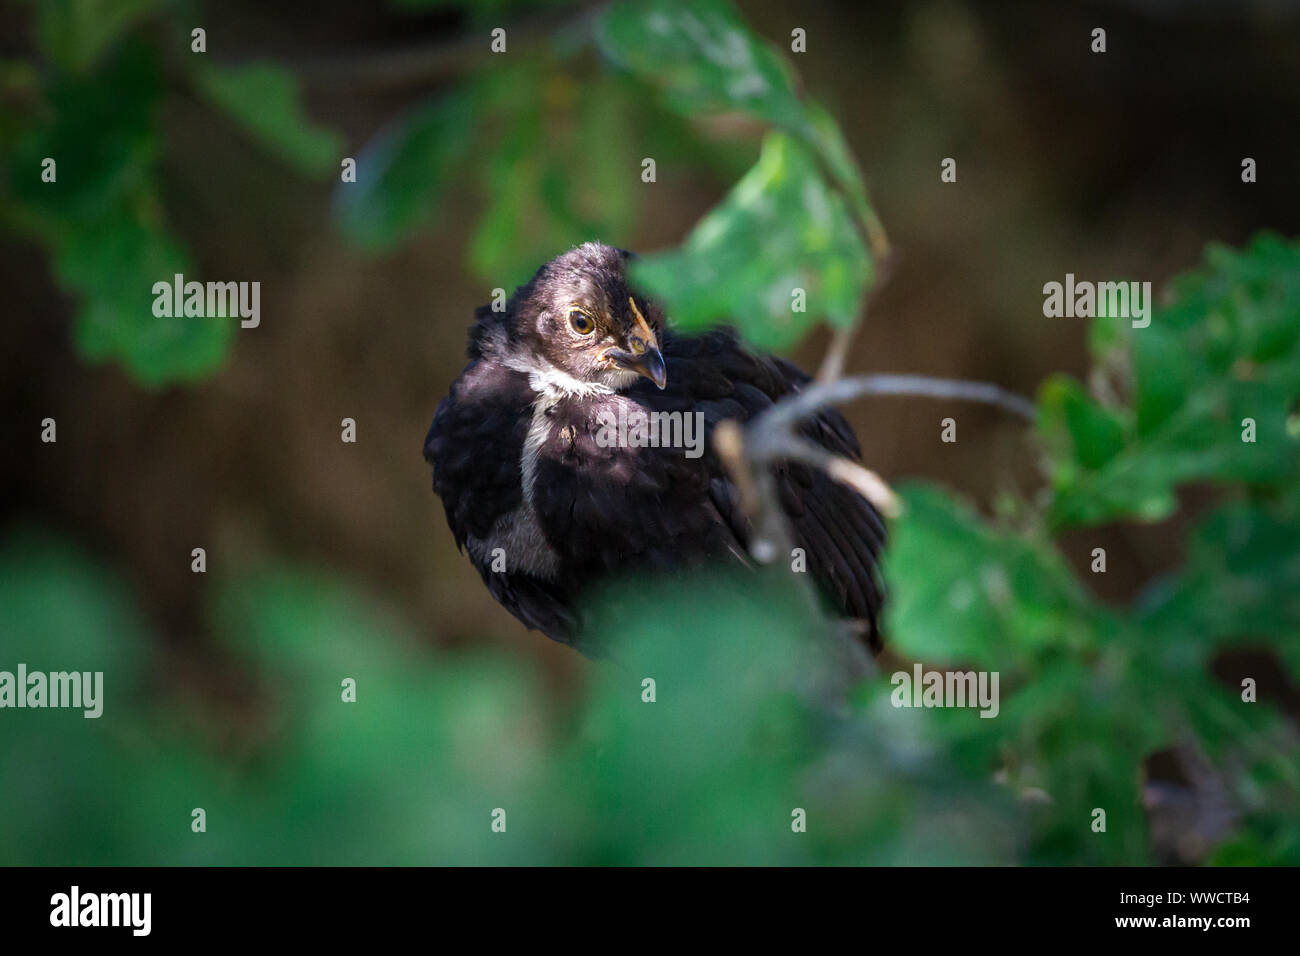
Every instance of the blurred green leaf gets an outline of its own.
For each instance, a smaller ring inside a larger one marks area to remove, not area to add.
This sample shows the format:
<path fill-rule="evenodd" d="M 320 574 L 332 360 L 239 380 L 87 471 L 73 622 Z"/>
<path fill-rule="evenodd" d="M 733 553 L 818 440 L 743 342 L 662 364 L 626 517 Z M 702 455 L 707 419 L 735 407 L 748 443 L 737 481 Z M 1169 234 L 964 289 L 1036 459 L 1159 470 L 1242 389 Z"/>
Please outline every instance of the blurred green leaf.
<path fill-rule="evenodd" d="M 73 339 L 79 352 L 90 361 L 118 361 L 139 383 L 154 386 L 201 378 L 222 365 L 236 326 L 230 319 L 158 317 L 153 314 L 154 284 L 191 271 L 191 262 L 180 244 L 166 232 L 158 189 L 156 114 L 162 93 L 161 71 L 155 53 L 139 43 L 127 42 L 92 75 L 55 75 L 49 88 L 50 120 L 33 128 L 14 148 L 11 176 L 18 221 L 51 249 L 54 275 L 61 286 L 78 297 Z M 40 163 L 45 156 L 56 160 L 56 181 L 43 182 Z"/>
<path fill-rule="evenodd" d="M 108 566 L 47 531 L 23 525 L 10 528 L 0 543 L 0 620 L 4 621 L 0 669 L 10 670 L 19 660 L 38 670 L 103 670 L 114 679 L 118 701 L 129 706 L 132 693 L 139 690 L 145 678 L 149 647 L 144 620 L 134 605 L 133 597 Z M 6 712 L 6 722 L 19 715 Z"/>
<path fill-rule="evenodd" d="M 158 0 L 38 0 L 33 5 L 36 9 L 35 27 L 38 44 L 47 57 L 62 69 L 72 73 L 80 73 L 91 69 L 111 44 L 125 34 L 134 24 L 158 8 Z"/>
<path fill-rule="evenodd" d="M 877 214 L 871 205 L 857 163 L 839 125 L 831 114 L 817 104 L 808 103 L 806 107 L 813 147 L 825 165 L 833 183 L 844 193 L 851 205 L 851 210 L 864 225 L 873 229 L 879 226 Z"/>
<path fill-rule="evenodd" d="M 280 706 L 273 719 L 278 731 L 267 745 L 275 760 L 266 774 L 243 781 L 232 809 L 230 846 L 208 848 L 206 863 L 239 860 L 269 864 L 292 860 L 302 863 L 534 864 L 546 861 L 552 838 L 543 807 L 526 796 L 540 785 L 547 718 L 535 683 L 514 662 L 464 655 L 436 659 L 419 647 L 400 617 L 329 575 L 269 565 L 221 582 L 214 610 L 216 629 L 239 658 L 250 663 L 257 685 Z M 511 840 L 503 840 L 489 828 L 493 808 L 505 807 Z M 343 679 L 355 680 L 356 703 L 342 701 Z"/>
<path fill-rule="evenodd" d="M 433 216 L 438 196 L 447 186 L 455 164 L 467 154 L 474 140 L 478 120 L 473 96 L 459 91 L 416 108 L 384 132 L 357 157 L 357 181 L 336 186 L 336 214 L 345 235 L 369 250 L 390 249 Z"/>
<path fill-rule="evenodd" d="M 1052 438 L 1066 437 L 1071 443 L 1056 456 L 1063 466 L 1076 460 L 1082 469 L 1094 469 L 1102 466 L 1123 449 L 1125 425 L 1117 413 L 1093 402 L 1079 383 L 1063 376 L 1050 378 L 1040 392 L 1039 411 L 1045 432 Z"/>
<path fill-rule="evenodd" d="M 885 627 L 895 654 L 922 660 L 930 668 L 975 666 L 1001 675 L 1002 705 L 998 719 L 972 721 L 967 711 L 940 709 L 923 725 L 925 738 L 969 773 L 1000 767 L 1012 786 L 1039 788 L 1050 797 L 1052 808 L 1033 819 L 1032 858 L 1039 863 L 1136 863 L 1147 857 L 1148 841 L 1135 775 L 1146 756 L 1163 747 L 1190 747 L 1229 772 L 1227 806 L 1250 809 L 1250 826 L 1275 827 L 1300 795 L 1300 755 L 1294 730 L 1285 726 L 1282 700 L 1243 702 L 1237 689 L 1217 685 L 1210 673 L 1215 654 L 1227 647 L 1274 650 L 1293 674 L 1300 673 L 1300 549 L 1299 497 L 1292 491 L 1268 503 L 1235 502 L 1209 515 L 1198 528 L 1184 569 L 1153 584 L 1135 610 L 1123 614 L 1103 609 L 1082 590 L 1055 549 L 1023 533 L 1001 533 L 935 489 L 903 487 L 904 512 L 893 528 L 885 569 L 890 594 Z M 1044 391 L 1062 429 L 1100 446 L 1113 439 L 1113 423 L 1089 421 L 1090 408 L 1072 409 L 1078 398 L 1067 381 Z M 1294 826 L 1285 824 L 1285 834 L 1247 851 L 1275 862 L 1294 857 Z M 1095 806 L 1108 809 L 1108 837 L 1103 842 L 1081 824 Z"/>
<path fill-rule="evenodd" d="M 989 720 L 961 708 L 940 708 L 920 727 L 933 746 L 949 749 L 951 762 L 972 774 L 1000 772 L 1017 792 L 1026 788 L 1045 793 L 1051 808 L 1027 815 L 1030 861 L 1041 863 L 1109 864 L 1145 862 L 1150 851 L 1138 772 L 1146 756 L 1160 748 L 1189 742 L 1195 732 L 1214 754 L 1220 742 L 1258 733 L 1259 727 L 1224 717 L 1204 674 L 1184 651 L 1181 631 L 1155 630 L 1100 608 L 1087 597 L 1054 547 L 1017 534 L 999 532 L 933 488 L 904 488 L 904 515 L 896 522 L 885 567 L 890 591 L 886 630 L 896 654 L 921 660 L 927 670 L 975 669 L 1000 675 L 1000 711 Z M 1094 807 L 1108 812 L 1105 840 L 1088 827 Z M 1214 712 L 1215 720 L 1188 721 Z"/>
<path fill-rule="evenodd" d="M 900 651 L 934 663 L 969 664 L 1004 671 L 1023 672 L 1036 655 L 1052 649 L 1064 652 L 1077 651 L 1089 645 L 1102 622 L 1060 555 L 1049 545 L 1026 540 L 1025 535 L 990 531 L 977 515 L 938 490 L 924 486 L 904 486 L 904 515 L 895 525 L 886 562 L 888 593 L 888 629 Z"/>
<path fill-rule="evenodd" d="M 155 317 L 153 285 L 191 271 L 189 258 L 175 242 L 149 222 L 148 210 L 137 211 L 123 206 L 67 232 L 57 245 L 54 268 L 60 284 L 81 294 L 74 337 L 79 351 L 90 361 L 119 361 L 139 383 L 151 386 L 196 380 L 221 367 L 239 320 L 227 317 Z"/>
<path fill-rule="evenodd" d="M 543 705 L 538 686 L 514 660 L 422 650 L 396 615 L 329 575 L 269 564 L 217 581 L 211 625 L 261 706 L 242 715 L 244 756 L 237 761 L 202 740 L 184 687 L 114 686 L 102 721 L 42 712 L 24 724 L 44 733 L 0 737 L 0 813 L 25 827 L 0 829 L 0 860 L 7 862 L 153 864 L 798 863 L 1009 862 L 1014 839 L 1008 805 L 988 782 L 943 775 L 935 754 L 919 755 L 905 736 L 876 722 L 898 723 L 898 711 L 834 716 L 815 704 L 815 675 L 829 673 L 829 637 L 787 580 L 695 575 L 611 590 L 593 609 L 593 626 L 620 632 L 620 664 L 593 673 L 590 690 L 575 716 L 556 715 Z M 114 662 L 119 639 L 138 638 L 142 625 L 130 614 L 117 635 L 121 610 L 101 596 L 100 572 L 58 543 L 37 547 L 25 536 L 0 546 L 0 610 L 22 628 L 31 654 L 58 634 L 68 662 L 45 657 L 50 666 L 100 663 L 80 651 L 81 629 L 97 629 Z M 209 838 L 197 840 L 189 829 L 191 808 L 206 809 Z M 791 831 L 793 807 L 807 809 L 809 834 Z M 494 809 L 506 811 L 509 840 L 491 832 Z M 356 680 L 356 703 L 341 700 L 343 679 Z M 654 702 L 644 699 L 646 677 L 657 682 Z"/>
<path fill-rule="evenodd" d="M 482 185 L 488 204 L 470 242 L 470 263 L 474 271 L 491 285 L 509 288 L 527 280 L 540 264 L 560 251 L 597 237 L 615 243 L 627 232 L 639 204 L 640 156 L 628 122 L 636 103 L 637 90 L 622 78 L 602 73 L 582 85 L 566 72 L 539 61 L 528 61 L 483 78 L 478 92 L 485 110 L 493 116 L 499 133 L 482 166 Z"/>
<path fill-rule="evenodd" d="M 148 740 L 146 694 L 150 682 L 152 646 L 145 622 L 126 586 L 106 565 L 47 531 L 21 526 L 8 530 L 0 544 L 0 669 L 13 674 L 21 663 L 30 672 L 100 672 L 100 717 L 86 718 L 84 709 L 4 709 L 0 714 L 0 862 L 9 865 L 45 865 L 77 855 L 102 860 L 129 859 L 135 851 L 130 828 L 117 825 L 134 811 L 127 798 L 133 770 L 120 758 L 133 741 Z"/>
<path fill-rule="evenodd" d="M 257 63 L 239 66 L 204 66 L 195 72 L 196 87 L 215 105 L 228 114 L 271 153 L 308 175 L 323 177 L 340 168 L 342 144 L 339 136 L 331 130 L 310 121 L 303 111 L 296 77 L 282 67 L 269 63 Z"/>
<path fill-rule="evenodd" d="M 150 184 L 159 145 L 155 125 L 164 86 L 160 66 L 153 52 L 138 44 L 128 44 L 94 75 L 53 74 L 48 81 L 46 119 L 34 126 L 14 145 L 8 166 L 14 198 L 30 210 L 29 216 L 46 236 L 75 230 L 81 221 L 101 216 Z M 42 162 L 47 157 L 55 160 L 57 177 L 53 183 L 42 180 Z"/>
<path fill-rule="evenodd" d="M 1262 814 L 1251 817 L 1247 825 L 1241 828 L 1216 848 L 1206 864 L 1212 866 L 1295 866 L 1300 857 L 1300 822 L 1294 814 Z"/>
<path fill-rule="evenodd" d="M 700 221 L 680 249 L 647 256 L 634 265 L 634 274 L 652 294 L 662 298 L 676 327 L 692 331 L 720 323 L 735 323 L 749 340 L 763 348 L 779 348 L 798 342 L 813 324 L 823 318 L 840 327 L 853 322 L 872 274 L 872 261 L 840 195 L 825 187 L 807 150 L 785 134 L 773 133 L 765 139 L 762 154 L 753 169 L 737 184 L 725 200 Z M 796 311 L 797 290 L 803 290 L 805 311 Z"/>
<path fill-rule="evenodd" d="M 1183 570 L 1159 587 L 1143 610 L 1142 624 L 1153 633 L 1178 636 L 1180 653 L 1207 667 L 1211 653 L 1220 646 L 1275 647 L 1289 667 L 1294 678 L 1300 679 L 1300 514 L 1294 500 L 1268 504 L 1235 501 L 1211 513 L 1196 527 Z"/>
<path fill-rule="evenodd" d="M 597 863 L 682 865 L 936 862 L 941 859 L 1000 860 L 1011 842 L 1007 819 L 991 786 L 940 774 L 931 755 L 920 754 L 888 726 L 898 714 L 863 711 L 837 720 L 817 704 L 838 671 L 832 636 L 784 574 L 736 575 L 720 573 L 639 582 L 636 592 L 613 586 L 592 606 L 591 629 L 618 637 L 616 664 L 597 674 L 576 735 L 551 777 L 551 799 L 578 802 L 571 847 L 581 857 Z M 791 809 L 805 807 L 810 821 L 808 839 L 791 831 Z"/>

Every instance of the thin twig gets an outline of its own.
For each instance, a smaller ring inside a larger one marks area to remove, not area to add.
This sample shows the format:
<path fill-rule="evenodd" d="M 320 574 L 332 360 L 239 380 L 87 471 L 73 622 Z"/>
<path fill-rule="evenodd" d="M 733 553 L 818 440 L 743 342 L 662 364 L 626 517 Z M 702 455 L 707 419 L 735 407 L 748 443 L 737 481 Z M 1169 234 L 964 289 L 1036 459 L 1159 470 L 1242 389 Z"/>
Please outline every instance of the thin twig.
<path fill-rule="evenodd" d="M 1034 405 L 1029 399 L 990 383 L 949 379 L 920 375 L 887 373 L 851 377 L 825 383 L 817 383 L 778 403 L 753 422 L 748 430 L 756 430 L 760 427 L 789 430 L 792 425 L 812 414 L 823 405 L 844 403 L 866 395 L 899 395 L 972 401 L 993 405 L 1031 422 L 1035 415 Z"/>
<path fill-rule="evenodd" d="M 721 423 L 715 433 L 715 444 L 740 493 L 741 504 L 756 528 L 750 547 L 755 559 L 766 563 L 772 554 L 780 553 L 780 543 L 788 538 L 773 495 L 767 493 L 761 480 L 769 474 L 768 467 L 780 461 L 799 461 L 823 470 L 828 476 L 854 489 L 888 517 L 896 517 L 902 509 L 898 497 L 880 476 L 855 461 L 834 454 L 798 435 L 797 426 L 824 406 L 846 402 L 868 395 L 900 395 L 983 402 L 1032 422 L 1035 408 L 1027 398 L 990 383 L 945 379 L 918 375 L 876 374 L 818 383 L 782 400 L 742 428 L 731 422 Z"/>
<path fill-rule="evenodd" d="M 817 373 L 816 380 L 820 383 L 828 383 L 841 378 L 852 345 L 858 331 L 864 323 L 871 306 L 879 292 L 892 275 L 895 265 L 896 256 L 882 232 L 882 240 L 885 245 L 885 252 L 876 258 L 876 274 L 872 287 L 865 297 L 856 317 L 849 325 L 836 329 Z"/>
<path fill-rule="evenodd" d="M 290 66 L 303 82 L 315 87 L 345 87 L 350 90 L 387 90 L 425 87 L 461 76 L 481 66 L 492 58 L 490 28 L 485 25 L 480 31 L 402 47 L 347 54 L 328 54 L 291 61 Z M 604 10 L 604 4 L 579 11 L 576 15 L 539 14 L 518 21 L 508 27 L 507 39 L 510 53 L 530 52 L 547 47 L 562 47 L 576 37 L 589 38 L 595 21 Z"/>
<path fill-rule="evenodd" d="M 816 376 L 818 382 L 833 382 L 841 376 L 850 350 L 861 320 L 856 320 L 849 325 L 836 329 Z"/>

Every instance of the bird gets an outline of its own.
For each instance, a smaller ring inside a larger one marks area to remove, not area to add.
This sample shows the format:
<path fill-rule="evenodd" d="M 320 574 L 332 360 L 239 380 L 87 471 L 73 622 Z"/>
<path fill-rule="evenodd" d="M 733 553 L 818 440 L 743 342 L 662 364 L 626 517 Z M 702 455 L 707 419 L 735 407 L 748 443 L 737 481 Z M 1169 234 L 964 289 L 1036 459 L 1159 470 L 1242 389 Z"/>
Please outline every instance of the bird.
<path fill-rule="evenodd" d="M 478 307 L 469 334 L 467 365 L 438 404 L 422 450 L 456 544 L 478 570 L 492 597 L 523 624 L 596 659 L 609 655 L 608 640 L 583 631 L 583 602 L 596 586 L 649 574 L 683 573 L 713 563 L 747 564 L 754 533 L 736 485 L 712 445 L 713 430 L 723 421 L 747 422 L 813 381 L 791 361 L 753 349 L 729 326 L 690 335 L 671 328 L 660 305 L 633 287 L 627 270 L 634 254 L 603 243 L 588 241 L 543 264 L 507 301 Z M 851 625 L 870 651 L 879 651 L 883 588 L 878 569 L 887 536 L 881 516 L 868 500 L 818 469 L 798 461 L 772 465 L 772 481 L 793 547 L 802 548 L 807 569 L 831 614 Z M 841 412 L 825 407 L 799 426 L 802 436 L 839 456 L 860 460 L 858 439 Z M 612 422 L 673 421 L 701 424 L 703 448 L 683 448 L 680 441 L 639 443 L 647 434 L 628 429 L 622 441 Z"/>

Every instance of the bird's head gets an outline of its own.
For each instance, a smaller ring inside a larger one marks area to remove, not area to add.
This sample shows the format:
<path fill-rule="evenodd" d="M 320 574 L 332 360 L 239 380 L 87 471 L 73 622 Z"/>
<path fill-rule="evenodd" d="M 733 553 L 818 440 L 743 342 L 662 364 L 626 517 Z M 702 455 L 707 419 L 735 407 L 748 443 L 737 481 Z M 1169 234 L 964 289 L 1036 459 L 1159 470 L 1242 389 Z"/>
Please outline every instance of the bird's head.
<path fill-rule="evenodd" d="M 601 385 L 616 389 L 628 387 L 641 375 L 662 389 L 666 383 L 666 369 L 660 346 L 664 320 L 660 308 L 629 287 L 624 267 L 632 254 L 600 243 L 587 243 L 563 254 L 542 267 L 528 285 L 517 291 L 510 318 L 510 338 L 539 365 L 585 385 Z"/>

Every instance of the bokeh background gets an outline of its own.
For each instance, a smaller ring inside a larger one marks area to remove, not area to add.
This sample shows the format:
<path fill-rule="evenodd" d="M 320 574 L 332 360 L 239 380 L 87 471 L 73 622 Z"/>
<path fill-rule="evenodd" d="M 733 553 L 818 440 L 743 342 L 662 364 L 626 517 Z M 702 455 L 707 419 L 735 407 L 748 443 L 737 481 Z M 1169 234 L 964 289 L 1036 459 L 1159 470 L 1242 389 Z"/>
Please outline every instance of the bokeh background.
<path fill-rule="evenodd" d="M 60 715 L 0 714 L 7 813 L 0 825 L 0 862 L 433 862 L 468 859 L 550 862 L 597 839 L 583 826 L 506 855 L 445 837 L 460 813 L 477 828 L 473 799 L 425 800 L 446 768 L 411 776 L 435 746 L 415 724 L 439 723 L 448 757 L 491 796 L 485 753 L 514 761 L 518 788 L 565 736 L 566 716 L 600 679 L 593 664 L 523 628 L 495 604 L 452 542 L 419 451 L 436 403 L 461 369 L 472 310 L 572 244 L 596 238 L 644 253 L 676 246 L 756 159 L 763 125 L 739 115 L 681 116 L 589 42 L 597 5 L 511 2 L 105 3 L 7 3 L 0 12 L 1 274 L 8 302 L 0 361 L 6 435 L 0 484 L 6 643 L 57 670 L 88 654 L 139 689 L 135 729 L 98 730 Z M 1087 323 L 1042 317 L 1042 283 L 1065 276 L 1165 281 L 1200 262 L 1208 241 L 1240 246 L 1261 229 L 1300 232 L 1300 4 L 1240 2 L 961 3 L 955 0 L 809 4 L 743 0 L 739 15 L 789 59 L 805 92 L 828 108 L 857 157 L 897 255 L 846 362 L 850 372 L 911 372 L 992 381 L 1029 396 L 1054 371 L 1088 378 Z M 993 410 L 913 398 L 875 398 L 847 408 L 871 466 L 887 479 L 933 478 L 986 513 L 1002 498 L 1033 500 L 1044 486 L 1038 451 L 1021 424 Z M 261 325 L 178 346 L 123 327 L 129 277 L 166 278 L 177 261 L 188 278 L 261 282 Z M 1067 560 L 1085 573 L 1092 547 L 1106 546 L 1110 571 L 1086 582 L 1104 604 L 1121 607 L 1186 558 L 1189 526 L 1219 495 L 1192 483 L 1175 515 L 1154 524 L 1120 520 L 1058 538 Z M 935 862 L 1012 857 L 1018 839 L 979 808 L 957 813 L 969 790 L 955 783 L 938 819 L 959 821 L 943 846 L 913 843 L 900 807 L 872 821 L 867 862 Z M 427 711 L 376 710 L 341 729 L 301 717 L 337 700 L 337 673 L 389 666 L 384 681 L 431 672 Z M 240 838 L 223 852 L 190 842 L 189 807 L 239 802 Z M 42 195 L 37 170 L 50 141 L 59 144 L 59 200 Z M 789 352 L 811 370 L 828 346 L 820 328 Z M 587 860 L 692 860 L 689 851 L 646 856 L 604 849 Z M 767 862 L 767 847 L 735 846 L 707 858 Z M 324 820 L 367 819 L 331 845 Z M 408 832 L 393 820 L 441 816 L 445 826 Z M 361 182 L 340 184 L 338 160 L 357 157 Z M 940 418 L 959 418 L 958 444 L 938 442 Z M 156 782 L 145 799 L 127 783 L 144 766 Z M 1090 53 L 1089 32 L 1105 26 L 1109 51 Z M 58 444 L 39 442 L 44 417 L 57 420 Z M 490 52 L 492 28 L 507 29 L 508 53 Z M 794 27 L 807 30 L 807 53 L 788 53 Z M 942 158 L 957 158 L 958 182 L 940 182 Z M 207 549 L 207 574 L 190 571 L 193 547 Z M 206 29 L 207 53 L 190 52 L 192 27 Z M 356 419 L 357 443 L 339 441 L 343 417 Z M 1275 673 L 1278 693 L 1297 714 L 1294 689 Z M 1244 156 L 1258 161 L 1258 182 L 1241 182 Z M 657 182 L 640 180 L 645 156 L 657 159 Z M 383 185 L 365 181 L 372 163 L 387 163 Z M 297 696 L 319 672 L 322 699 Z M 541 722 L 555 736 L 523 746 Z M 182 836 L 158 837 L 170 817 Z"/>

